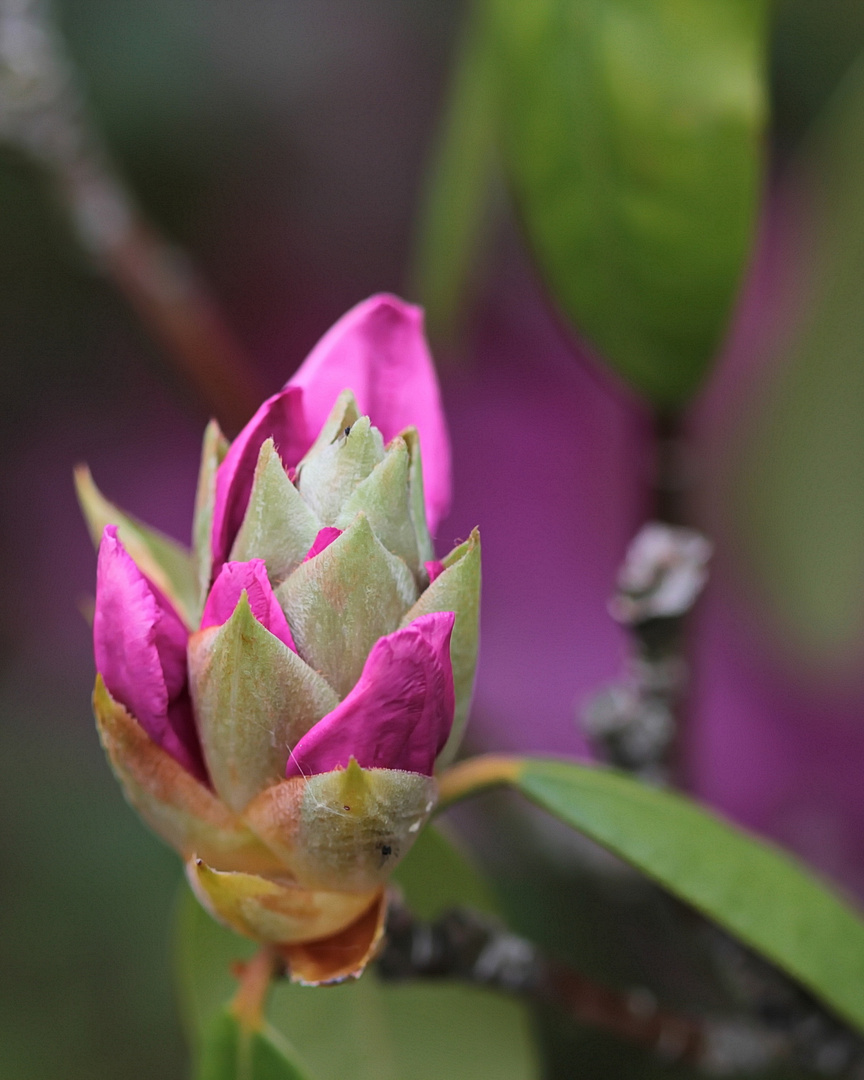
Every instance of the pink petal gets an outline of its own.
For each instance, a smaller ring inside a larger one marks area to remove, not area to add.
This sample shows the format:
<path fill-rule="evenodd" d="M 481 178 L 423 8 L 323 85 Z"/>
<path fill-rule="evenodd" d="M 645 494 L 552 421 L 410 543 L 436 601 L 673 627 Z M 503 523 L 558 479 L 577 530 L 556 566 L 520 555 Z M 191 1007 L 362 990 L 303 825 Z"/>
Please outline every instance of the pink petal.
<path fill-rule="evenodd" d="M 313 558 L 324 550 L 342 534 L 342 530 L 334 527 L 323 527 L 317 534 L 315 540 L 304 558 L 304 562 L 308 561 Z"/>
<path fill-rule="evenodd" d="M 368 415 L 388 442 L 408 425 L 418 429 L 423 457 L 425 498 L 429 526 L 432 531 L 448 509 L 450 500 L 450 449 L 436 373 L 423 330 L 423 311 L 391 295 L 379 294 L 355 306 L 325 334 L 287 385 L 302 388 L 305 417 L 312 433 L 319 431 L 341 390 L 351 388 L 362 413 Z"/>
<path fill-rule="evenodd" d="M 116 526 L 110 525 L 105 528 L 99 551 L 96 600 L 93 629 L 96 666 L 113 698 L 131 713 L 155 742 L 164 748 L 192 773 L 203 779 L 205 774 L 188 696 L 186 657 L 188 632 L 167 598 L 143 575 L 118 538 Z"/>
<path fill-rule="evenodd" d="M 435 581 L 438 576 L 443 572 L 445 568 L 443 562 L 440 560 L 424 561 L 424 568 L 426 569 L 429 579 L 430 584 Z"/>
<path fill-rule="evenodd" d="M 187 685 L 178 697 L 169 704 L 168 713 L 169 726 L 162 744 L 163 748 L 198 779 L 204 783 L 210 784 L 198 736 L 190 693 Z"/>
<path fill-rule="evenodd" d="M 260 559 L 254 559 L 247 562 L 230 562 L 224 563 L 206 601 L 201 620 L 201 629 L 223 625 L 233 615 L 242 593 L 246 592 L 253 615 L 261 625 L 292 650 L 296 650 L 288 623 L 269 582 L 264 561 Z"/>
<path fill-rule="evenodd" d="M 348 764 L 352 755 L 362 767 L 395 769 L 432 775 L 435 759 L 447 740 L 454 718 L 454 692 L 449 646 L 455 615 L 448 612 L 422 616 L 408 626 L 378 640 L 370 653 L 358 682 L 341 704 L 311 728 L 296 744 L 287 764 L 286 776 L 319 774 Z"/>
<path fill-rule="evenodd" d="M 246 511 L 251 491 L 260 448 L 266 439 L 272 437 L 278 452 L 286 468 L 293 468 L 308 448 L 311 441 L 305 424 L 302 391 L 293 387 L 287 387 L 263 403 L 233 442 L 217 473 L 212 535 L 213 573 L 217 573 L 223 563 L 227 558 Z"/>

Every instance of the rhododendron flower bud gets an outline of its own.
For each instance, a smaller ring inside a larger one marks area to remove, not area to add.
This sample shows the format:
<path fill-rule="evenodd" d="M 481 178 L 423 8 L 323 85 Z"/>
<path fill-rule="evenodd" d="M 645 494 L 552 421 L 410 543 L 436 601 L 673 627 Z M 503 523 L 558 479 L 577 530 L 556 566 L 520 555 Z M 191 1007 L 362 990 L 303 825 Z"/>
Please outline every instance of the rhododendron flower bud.
<path fill-rule="evenodd" d="M 183 855 L 194 892 L 213 915 L 239 932 L 281 948 L 294 978 L 317 984 L 360 973 L 383 933 L 387 877 L 408 850 L 437 803 L 436 765 L 453 757 L 467 715 L 476 663 L 481 551 L 477 534 L 437 561 L 429 530 L 449 501 L 449 445 L 419 311 L 391 297 L 375 297 L 352 310 L 328 333 L 287 386 L 264 404 L 230 446 L 212 422 L 205 436 L 190 552 L 133 519 L 103 498 L 84 469 L 77 474 L 79 496 L 94 537 L 101 537 L 94 628 L 97 680 L 94 702 L 102 742 L 130 801 L 154 829 Z"/>

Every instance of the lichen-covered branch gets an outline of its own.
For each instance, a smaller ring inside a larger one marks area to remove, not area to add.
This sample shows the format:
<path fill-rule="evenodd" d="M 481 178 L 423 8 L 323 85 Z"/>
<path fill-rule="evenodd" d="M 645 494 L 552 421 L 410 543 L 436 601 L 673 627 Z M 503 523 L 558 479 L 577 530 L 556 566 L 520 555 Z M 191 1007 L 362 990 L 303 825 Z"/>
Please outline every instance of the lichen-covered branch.
<path fill-rule="evenodd" d="M 388 922 L 387 943 L 377 963 L 378 972 L 385 980 L 442 979 L 457 980 L 562 1009 L 577 1022 L 598 1028 L 648 1049 L 665 1060 L 689 1063 L 715 1075 L 728 1075 L 760 1069 L 787 1058 L 793 1049 L 787 1037 L 745 1020 L 681 1016 L 660 1008 L 650 992 L 640 988 L 622 992 L 596 983 L 543 955 L 532 943 L 506 930 L 498 922 L 476 911 L 459 908 L 447 912 L 433 922 L 418 921 L 403 905 L 393 904 Z"/>
<path fill-rule="evenodd" d="M 628 549 L 609 607 L 611 616 L 629 630 L 632 646 L 626 676 L 591 700 L 582 717 L 583 728 L 603 758 L 652 782 L 669 782 L 680 770 L 679 754 L 683 706 L 688 672 L 683 646 L 684 620 L 704 587 L 712 544 L 696 530 L 654 521 L 642 527 Z"/>

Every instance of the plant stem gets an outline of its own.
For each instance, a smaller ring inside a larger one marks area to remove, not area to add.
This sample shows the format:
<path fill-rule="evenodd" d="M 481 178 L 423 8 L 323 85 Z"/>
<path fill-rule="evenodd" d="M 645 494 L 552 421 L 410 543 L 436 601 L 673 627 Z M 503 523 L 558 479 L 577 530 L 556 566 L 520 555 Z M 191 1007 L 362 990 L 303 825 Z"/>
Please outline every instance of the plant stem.
<path fill-rule="evenodd" d="M 583 727 L 602 757 L 610 763 L 630 771 L 651 782 L 671 783 L 684 787 L 682 747 L 688 675 L 685 634 L 687 617 L 705 583 L 711 546 L 705 537 L 682 524 L 686 517 L 687 468 L 683 458 L 682 426 L 679 415 L 669 413 L 656 416 L 654 427 L 655 465 L 650 502 L 654 517 L 640 529 L 626 553 L 610 605 L 612 616 L 629 630 L 632 653 L 624 677 L 590 702 L 582 717 Z"/>
<path fill-rule="evenodd" d="M 453 909 L 431 923 L 416 920 L 404 906 L 393 904 L 389 915 L 387 943 L 376 967 L 384 980 L 441 979 L 457 980 L 561 1009 L 576 1022 L 598 1028 L 648 1049 L 667 1061 L 679 1061 L 724 1075 L 759 1069 L 783 1059 L 790 1052 L 786 1041 L 774 1033 L 744 1021 L 681 1016 L 659 1008 L 652 995 L 645 990 L 619 991 L 596 983 L 544 956 L 531 942 L 510 933 L 488 917 L 466 909 Z"/>
<path fill-rule="evenodd" d="M 20 149 L 46 169 L 82 245 L 127 299 L 173 362 L 230 434 L 239 429 L 252 413 L 263 396 L 254 369 L 242 347 L 219 315 L 217 305 L 185 256 L 145 218 L 124 185 L 90 116 L 63 42 L 42 0 L 0 0 L 0 139 Z"/>
<path fill-rule="evenodd" d="M 686 699 L 688 668 L 685 632 L 687 611 L 666 621 L 653 636 L 660 639 L 658 651 L 648 625 L 632 629 L 637 650 L 652 661 L 663 665 L 673 676 L 665 681 L 664 701 L 672 721 L 672 728 L 663 764 L 670 779 L 677 787 L 686 789 L 684 746 L 687 718 Z M 679 411 L 670 411 L 656 415 L 654 433 L 656 456 L 654 487 L 655 518 L 658 522 L 677 527 L 686 526 L 689 517 L 687 508 L 688 472 L 685 455 L 682 417 Z"/>
<path fill-rule="evenodd" d="M 264 1011 L 271 984 L 281 965 L 275 953 L 265 945 L 251 960 L 243 964 L 239 970 L 239 986 L 230 1006 L 231 1011 L 244 1028 L 250 1031 L 260 1030 L 264 1020 Z"/>
<path fill-rule="evenodd" d="M 656 413 L 653 425 L 655 460 L 652 496 L 652 511 L 654 520 L 674 526 L 686 524 L 687 518 L 686 498 L 687 494 L 687 470 L 684 458 L 683 424 L 681 414 L 675 411 Z"/>
<path fill-rule="evenodd" d="M 489 754 L 471 757 L 450 767 L 438 776 L 439 799 L 438 810 L 444 809 L 457 802 L 491 788 L 516 782 L 521 765 L 520 758 L 513 756 Z"/>

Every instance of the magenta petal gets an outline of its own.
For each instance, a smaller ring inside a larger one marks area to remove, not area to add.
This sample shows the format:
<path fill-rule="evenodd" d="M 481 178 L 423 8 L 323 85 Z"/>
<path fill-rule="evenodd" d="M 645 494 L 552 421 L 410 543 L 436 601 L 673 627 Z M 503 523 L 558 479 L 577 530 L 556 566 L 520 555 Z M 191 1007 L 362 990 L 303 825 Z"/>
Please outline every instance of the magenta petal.
<path fill-rule="evenodd" d="M 263 403 L 233 442 L 217 473 L 212 535 L 213 573 L 217 572 L 227 558 L 248 506 L 260 449 L 265 440 L 271 437 L 286 469 L 294 467 L 308 448 L 310 439 L 304 417 L 303 392 L 296 387 L 287 387 Z"/>
<path fill-rule="evenodd" d="M 312 545 L 304 558 L 304 562 L 308 561 L 318 555 L 342 534 L 342 530 L 334 527 L 323 527 L 318 533 Z"/>
<path fill-rule="evenodd" d="M 436 373 L 424 334 L 422 310 L 384 293 L 362 302 L 345 314 L 322 338 L 287 385 L 302 388 L 304 413 L 311 432 L 318 432 L 326 420 L 340 391 L 352 389 L 359 407 L 381 431 L 386 443 L 408 426 L 416 426 L 420 437 L 428 524 L 432 531 L 450 506 L 450 448 Z"/>
<path fill-rule="evenodd" d="M 436 580 L 444 571 L 445 567 L 443 562 L 440 560 L 433 560 L 424 562 L 424 568 L 426 569 L 429 579 L 430 584 Z"/>
<path fill-rule="evenodd" d="M 310 729 L 295 746 L 288 762 L 285 776 L 312 775 L 347 766 L 352 755 L 363 768 L 389 768 L 431 775 L 436 757 L 447 740 L 454 718 L 454 689 L 449 647 L 455 615 L 448 612 L 422 616 L 406 627 L 378 640 L 372 649 L 357 683 L 342 703 Z"/>
<path fill-rule="evenodd" d="M 211 589 L 202 614 L 201 629 L 223 625 L 234 613 L 242 593 L 246 592 L 253 615 L 260 624 L 292 650 L 296 650 L 288 623 L 269 582 L 264 561 L 260 559 L 254 559 L 247 562 L 228 562 L 223 565 Z"/>
<path fill-rule="evenodd" d="M 176 699 L 169 704 L 168 714 L 169 724 L 162 746 L 170 754 L 193 775 L 205 784 L 210 784 L 197 732 L 190 693 L 187 685 Z"/>
<path fill-rule="evenodd" d="M 156 743 L 164 748 L 192 773 L 202 778 L 204 773 L 188 695 L 186 657 L 188 632 L 171 604 L 141 572 L 118 539 L 116 526 L 110 525 L 105 528 L 99 551 L 96 600 L 93 626 L 95 663 L 110 694 L 131 713 Z"/>

